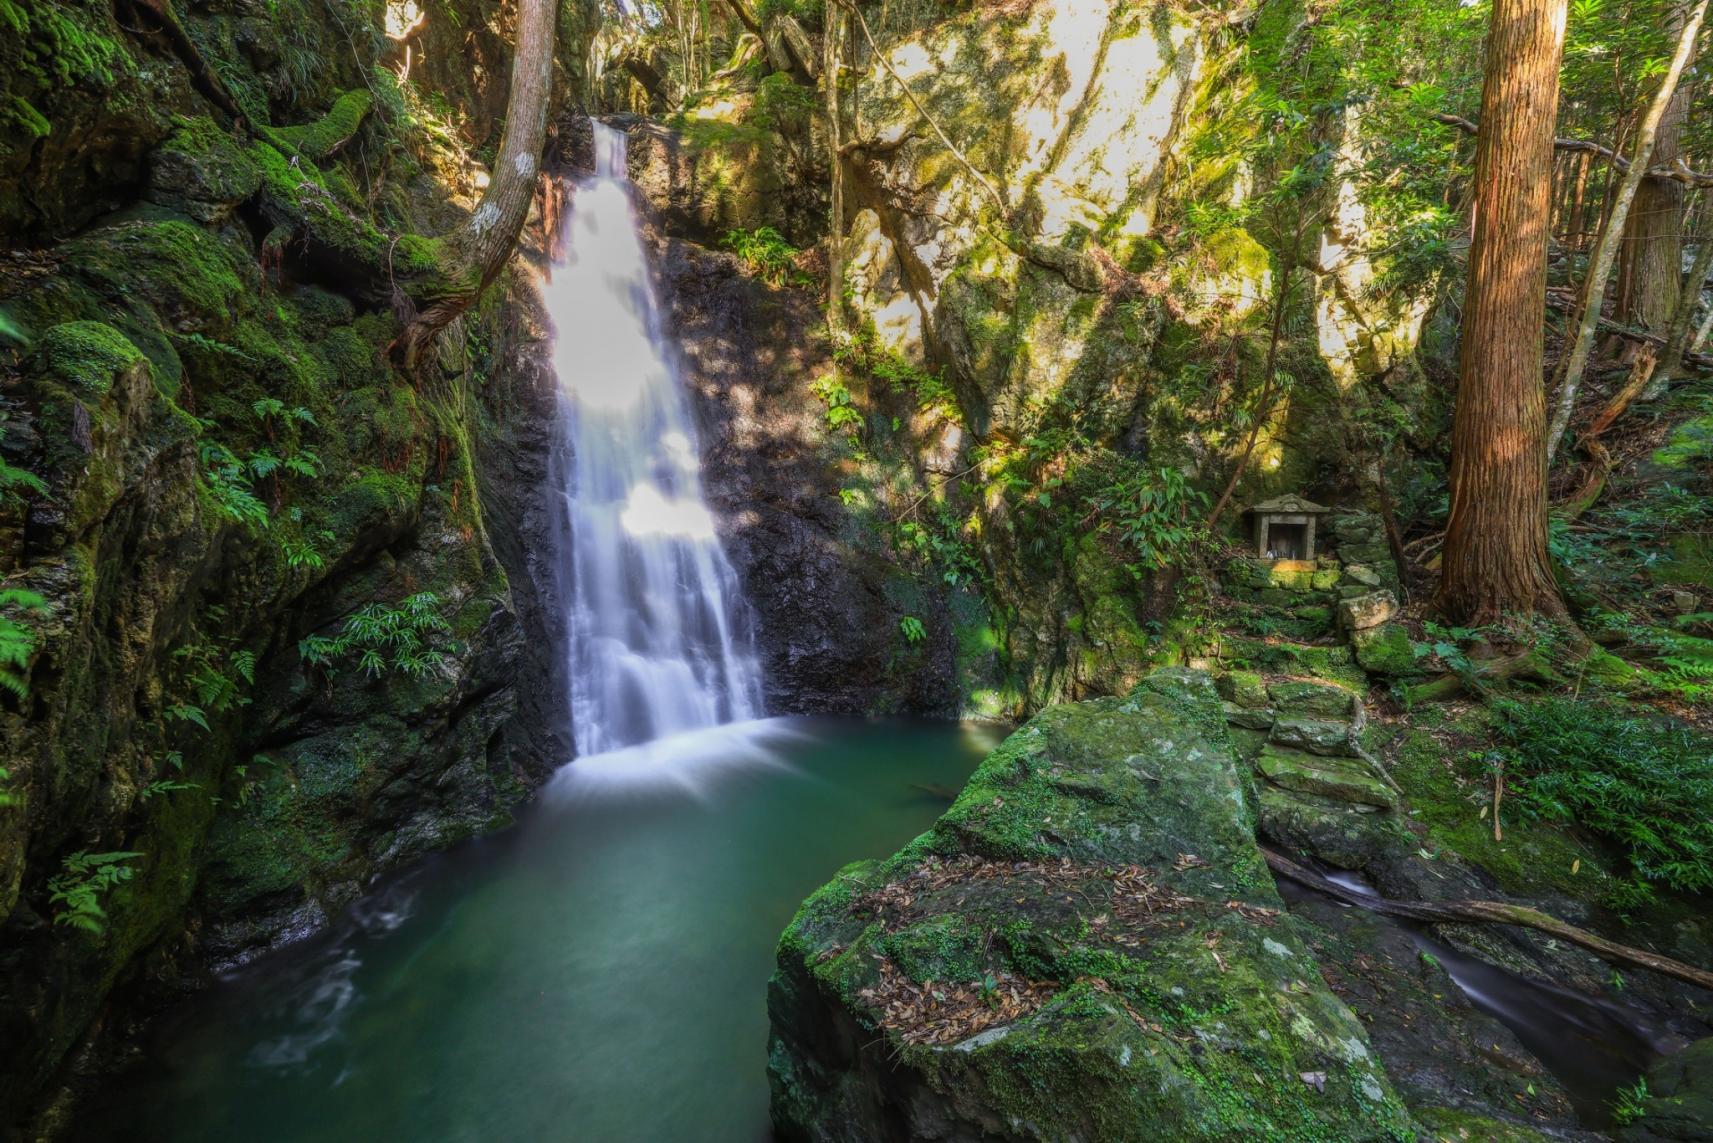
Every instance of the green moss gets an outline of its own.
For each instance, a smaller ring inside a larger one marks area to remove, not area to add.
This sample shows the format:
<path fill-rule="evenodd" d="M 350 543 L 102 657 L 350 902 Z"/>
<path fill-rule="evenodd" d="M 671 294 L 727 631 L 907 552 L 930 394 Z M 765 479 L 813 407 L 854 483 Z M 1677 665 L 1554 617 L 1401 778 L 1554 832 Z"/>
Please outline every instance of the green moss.
<path fill-rule="evenodd" d="M 54 0 L 44 0 L 20 6 L 8 0 L 0 0 L 0 22 L 12 42 L 12 61 L 25 76 L 57 85 L 87 85 L 100 92 L 112 88 L 118 77 L 135 67 L 128 53 L 107 32 L 108 22 L 95 16 L 98 8 Z"/>
<path fill-rule="evenodd" d="M 355 134 L 373 107 L 374 95 L 365 87 L 347 91 L 338 97 L 327 114 L 312 124 L 268 129 L 262 133 L 278 149 L 289 154 L 294 153 L 308 159 L 320 161 Z"/>
<path fill-rule="evenodd" d="M 1148 1139 L 1169 1123 L 1176 1139 L 1410 1140 L 1411 1121 L 1372 1058 L 1356 1018 L 1323 988 L 1292 921 L 1246 924 L 1231 911 L 1233 899 L 1278 911 L 1225 734 L 1217 696 L 1206 676 L 1176 671 L 1148 677 L 1131 695 L 1044 710 L 989 757 L 936 828 L 882 865 L 855 866 L 805 904 L 783 940 L 772 990 L 774 1114 L 790 1122 L 892 1123 L 997 1122 L 1028 1138 Z M 895 1013 L 876 997 L 886 960 L 909 980 L 942 984 L 1035 981 L 1037 1005 L 950 1046 L 899 1041 Z M 835 1004 L 863 1029 L 861 1059 L 832 1058 L 812 1049 L 830 1025 L 823 1004 Z M 1138 914 L 1120 870 L 1134 863 L 1175 895 Z M 932 858 L 973 854 L 995 859 L 992 864 L 923 866 Z M 1325 1073 L 1325 1083 L 1305 1084 L 1303 1072 Z"/>
<path fill-rule="evenodd" d="M 184 209 L 202 219 L 214 216 L 197 213 L 201 204 L 234 204 L 249 198 L 261 186 L 262 172 L 248 153 L 229 132 L 206 116 L 177 120 L 174 132 L 152 153 L 150 183 L 155 200 Z"/>
<path fill-rule="evenodd" d="M 328 507 L 326 525 L 339 536 L 356 536 L 377 525 L 383 524 L 416 500 L 420 486 L 400 475 L 373 469 L 363 469 L 356 472 L 333 496 Z"/>
<path fill-rule="evenodd" d="M 140 298 L 156 305 L 168 326 L 184 332 L 220 330 L 259 293 L 259 272 L 247 253 L 208 230 L 178 219 L 145 214 L 100 227 L 66 245 L 66 262 L 75 274 L 115 301 L 125 302 Z"/>
<path fill-rule="evenodd" d="M 1389 623 L 1378 627 L 1357 632 L 1353 640 L 1354 652 L 1358 663 L 1366 670 L 1374 674 L 1392 678 L 1406 678 L 1418 676 L 1423 672 L 1413 644 L 1404 628 L 1396 624 Z"/>
<path fill-rule="evenodd" d="M 144 360 L 142 352 L 119 332 L 105 323 L 93 321 L 73 321 L 54 326 L 43 335 L 40 346 L 43 361 L 48 370 L 76 389 L 91 395 L 99 395 L 107 392 L 116 376 Z"/>
<path fill-rule="evenodd" d="M 1491 738 L 1490 715 L 1483 707 L 1461 712 L 1436 734 L 1424 729 L 1408 729 L 1386 749 L 1392 775 L 1402 788 L 1415 819 L 1428 827 L 1430 848 L 1451 850 L 1488 871 L 1506 891 L 1521 895 L 1538 894 L 1544 885 L 1585 901 L 1604 898 L 1615 883 L 1605 854 L 1562 827 L 1538 821 L 1519 821 L 1509 814 L 1503 822 L 1503 840 L 1496 842 L 1490 813 L 1492 784 L 1479 765 L 1468 761 L 1467 750 L 1447 749 L 1445 740 L 1485 743 Z"/>
<path fill-rule="evenodd" d="M 49 120 L 38 111 L 31 102 L 20 95 L 13 93 L 7 95 L 0 103 L 0 129 L 3 133 L 4 141 L 0 141 L 0 150 L 9 151 L 16 149 L 15 139 L 31 141 L 49 136 L 52 132 L 52 126 Z"/>

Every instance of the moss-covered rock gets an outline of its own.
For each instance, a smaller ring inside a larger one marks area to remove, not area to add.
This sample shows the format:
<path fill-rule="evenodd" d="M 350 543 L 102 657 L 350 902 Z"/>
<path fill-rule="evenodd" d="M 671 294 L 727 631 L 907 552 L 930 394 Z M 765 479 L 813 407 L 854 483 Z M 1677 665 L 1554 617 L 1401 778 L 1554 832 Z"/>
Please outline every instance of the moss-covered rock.
<path fill-rule="evenodd" d="M 783 1138 L 1229 1139 L 1246 1136 L 1311 1140 L 1410 1139 L 1415 1128 L 1367 1046 L 1361 1025 L 1323 985 L 1298 930 L 1283 914 L 1253 837 L 1253 820 L 1210 679 L 1195 671 L 1152 674 L 1127 696 L 1047 709 L 986 759 L 951 810 L 933 829 L 891 860 L 850 866 L 806 903 L 782 939 L 768 1003 L 774 1028 L 769 1057 L 775 1127 Z"/>
<path fill-rule="evenodd" d="M 88 0 L 0 3 L 0 118 L 29 123 L 32 143 L 0 137 L 0 239 L 30 238 L 27 273 L 0 275 L 8 364 L 3 431 L 6 460 L 39 478 L 3 507 L 5 579 L 48 600 L 27 618 L 34 646 L 18 677 L 28 693 L 0 698 L 0 765 L 7 773 L 0 846 L 0 1135 L 53 1133 L 36 1111 L 72 1103 L 60 1085 L 103 1063 L 103 1035 L 205 970 L 314 930 L 380 871 L 505 821 L 549 757 L 518 725 L 519 604 L 495 551 L 522 554 L 516 534 L 541 483 L 518 454 L 548 450 L 547 434 L 492 433 L 483 394 L 505 390 L 507 415 L 542 424 L 554 405 L 539 359 L 541 322 L 509 275 L 493 291 L 508 300 L 465 315 L 466 340 L 414 388 L 391 375 L 385 356 L 397 319 L 370 288 L 390 257 L 405 277 L 434 264 L 435 243 L 419 236 L 457 220 L 458 194 L 422 172 L 469 162 L 406 113 L 390 69 L 374 75 L 378 12 L 294 6 L 292 36 L 269 43 L 273 17 L 222 6 L 176 6 L 189 34 L 245 110 L 249 130 L 230 124 L 159 38 L 117 25 L 113 6 Z M 419 677 L 331 676 L 302 662 L 297 644 L 371 603 L 390 604 L 414 592 L 432 592 L 449 629 L 434 636 L 439 662 Z M 137 851 L 130 879 L 104 895 L 102 933 L 71 928 L 50 884 L 76 852 Z M 274 238 L 284 201 L 322 251 L 344 242 L 343 264 Z M 338 45 L 290 84 L 280 59 L 319 43 Z M 488 511 L 477 479 L 517 485 L 511 515 Z M 433 18 L 475 18 L 459 1 Z"/>
<path fill-rule="evenodd" d="M 108 392 L 117 376 L 133 368 L 144 360 L 144 354 L 121 333 L 106 323 L 95 321 L 73 321 L 54 326 L 43 335 L 40 346 L 44 366 L 52 375 L 81 393 L 98 398 Z"/>
<path fill-rule="evenodd" d="M 1704 1039 L 1675 1054 L 1667 1056 L 1652 1067 L 1645 1078 L 1645 1094 L 1635 1102 L 1632 1121 L 1619 1132 L 1619 1137 L 1627 1143 L 1664 1143 L 1668 1141 L 1703 1141 L 1713 1138 L 1713 1039 Z"/>
<path fill-rule="evenodd" d="M 178 210 L 199 222 L 214 223 L 229 217 L 236 206 L 260 189 L 262 172 L 231 133 L 204 116 L 181 121 L 174 132 L 150 156 L 148 193 L 152 202 Z"/>
<path fill-rule="evenodd" d="M 1420 675 L 1422 671 L 1414 646 L 1406 630 L 1398 624 L 1386 624 L 1381 626 L 1357 631 L 1352 634 L 1352 645 L 1357 662 L 1366 670 L 1381 677 L 1404 678 Z"/>
<path fill-rule="evenodd" d="M 1269 781 L 1283 789 L 1318 795 L 1338 801 L 1379 808 L 1390 808 L 1396 805 L 1396 795 L 1360 759 L 1312 753 L 1275 743 L 1268 743 L 1256 761 L 1257 770 Z"/>

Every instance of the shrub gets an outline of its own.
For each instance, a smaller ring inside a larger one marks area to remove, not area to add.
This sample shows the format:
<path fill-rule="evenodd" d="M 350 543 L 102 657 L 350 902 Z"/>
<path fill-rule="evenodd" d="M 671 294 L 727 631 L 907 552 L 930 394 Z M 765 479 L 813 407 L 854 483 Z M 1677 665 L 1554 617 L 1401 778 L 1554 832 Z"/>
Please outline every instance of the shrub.
<path fill-rule="evenodd" d="M 776 230 L 768 225 L 752 230 L 733 229 L 727 232 L 721 244 L 731 250 L 744 264 L 748 272 L 773 285 L 783 285 L 799 276 L 794 274 L 797 250 Z"/>

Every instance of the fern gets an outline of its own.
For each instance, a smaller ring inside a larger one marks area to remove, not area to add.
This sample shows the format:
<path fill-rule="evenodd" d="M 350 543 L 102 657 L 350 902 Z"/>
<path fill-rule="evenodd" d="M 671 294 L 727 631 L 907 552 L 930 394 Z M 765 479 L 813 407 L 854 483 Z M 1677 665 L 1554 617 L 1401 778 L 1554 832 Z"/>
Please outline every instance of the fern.
<path fill-rule="evenodd" d="M 1713 640 L 1696 636 L 1672 633 L 1662 635 L 1658 641 L 1658 677 L 1668 692 L 1692 701 L 1713 696 Z"/>
<path fill-rule="evenodd" d="M 360 671 L 375 678 L 392 669 L 416 679 L 425 676 L 445 660 L 441 652 L 428 645 L 433 634 L 450 629 L 440 612 L 441 602 L 434 592 L 419 592 L 392 606 L 373 602 L 348 617 L 337 636 L 312 635 L 299 642 L 301 660 L 333 674 L 337 662 L 354 654 Z"/>
<path fill-rule="evenodd" d="M 205 711 L 200 707 L 185 703 L 174 703 L 167 707 L 165 713 L 167 717 L 180 721 L 188 721 L 206 731 L 210 730 Z"/>
<path fill-rule="evenodd" d="M 141 852 L 116 851 L 97 854 L 75 853 L 66 858 L 61 872 L 49 880 L 50 904 L 56 906 L 54 924 L 64 924 L 98 935 L 105 931 L 106 916 L 100 900 L 113 886 L 131 879 L 135 871 L 128 863 L 143 856 Z"/>
<path fill-rule="evenodd" d="M 21 699 L 28 694 L 28 680 L 25 672 L 39 643 L 39 634 L 23 620 L 0 614 L 0 687 Z M 46 599 L 37 593 L 23 589 L 0 589 L 0 609 L 25 613 L 49 611 Z"/>
<path fill-rule="evenodd" d="M 1713 803 L 1713 741 L 1680 723 L 1641 716 L 1621 706 L 1550 697 L 1528 703 L 1506 700 L 1495 702 L 1500 757 L 1515 780 L 1512 800 L 1524 812 L 1544 819 L 1574 822 L 1620 845 L 1637 879 L 1631 895 L 1645 898 L 1649 882 L 1688 892 L 1713 890 L 1713 823 L 1705 809 Z"/>

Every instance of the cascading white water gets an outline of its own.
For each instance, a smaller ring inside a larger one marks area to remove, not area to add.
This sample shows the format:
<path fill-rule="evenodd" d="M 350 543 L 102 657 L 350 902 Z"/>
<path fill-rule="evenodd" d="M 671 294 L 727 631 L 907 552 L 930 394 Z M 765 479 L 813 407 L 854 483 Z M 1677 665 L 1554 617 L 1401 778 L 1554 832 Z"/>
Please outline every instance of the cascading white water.
<path fill-rule="evenodd" d="M 595 123 L 596 173 L 574 185 L 561 262 L 555 265 L 544 297 L 557 334 L 554 355 L 565 433 L 555 477 L 565 491 L 567 535 L 560 549 L 562 596 L 569 604 L 571 710 L 577 750 L 589 755 L 646 742 L 659 736 L 762 715 L 761 683 L 749 614 L 703 498 L 695 427 L 662 319 L 634 216 L 622 131 Z"/>

